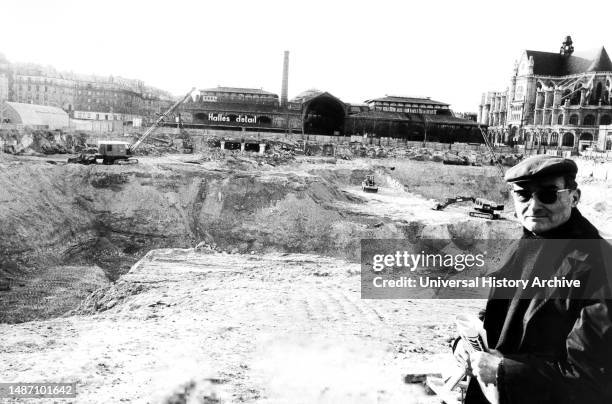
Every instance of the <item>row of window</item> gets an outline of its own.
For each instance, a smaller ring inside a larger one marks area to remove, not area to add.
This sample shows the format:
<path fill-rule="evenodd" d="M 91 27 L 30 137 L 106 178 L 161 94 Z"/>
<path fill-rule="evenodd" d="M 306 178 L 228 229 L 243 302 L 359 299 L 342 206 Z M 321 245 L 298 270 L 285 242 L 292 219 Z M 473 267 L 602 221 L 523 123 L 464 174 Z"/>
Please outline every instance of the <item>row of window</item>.
<path fill-rule="evenodd" d="M 595 115 L 589 114 L 584 117 L 582 121 L 582 125 L 587 126 L 592 126 L 596 125 L 596 119 Z M 579 120 L 580 118 L 578 114 L 569 115 L 568 124 L 573 125 L 580 125 Z M 612 121 L 612 117 L 609 115 L 602 115 L 599 122 L 599 125 L 609 125 Z M 564 115 L 560 114 L 557 118 L 557 125 L 563 125 Z M 545 124 L 542 119 L 542 124 L 552 125 L 553 124 L 552 120 L 553 118 L 551 114 L 548 118 Z"/>
<path fill-rule="evenodd" d="M 380 111 L 397 112 L 414 113 L 435 115 L 436 111 L 431 109 L 411 108 L 406 108 L 386 107 L 377 107 L 374 109 Z"/>
<path fill-rule="evenodd" d="M 408 103 L 393 103 L 381 102 L 377 102 L 373 104 L 375 108 L 386 107 L 413 108 L 428 109 L 436 109 L 434 110 L 442 109 L 446 109 L 446 107 L 444 107 L 437 105 L 431 105 Z"/>
<path fill-rule="evenodd" d="M 59 87 L 59 88 L 43 86 L 42 90 L 39 85 L 34 86 L 34 88 L 29 84 L 26 91 L 26 86 L 22 85 L 16 88 L 16 92 L 34 91 L 38 92 L 51 93 L 66 93 L 71 94 L 73 91 L 69 88 L 64 90 L 63 88 Z M 91 91 L 87 91 L 86 95 L 93 95 L 103 96 L 108 94 L 95 93 L 97 92 L 92 93 Z M 136 98 L 132 96 L 121 95 L 123 100 L 130 99 L 128 100 L 133 100 Z M 83 91 L 79 90 L 77 94 L 81 95 L 81 94 L 85 95 Z M 119 98 L 118 94 L 114 92 L 114 98 Z M 145 102 L 151 103 L 151 99 L 146 99 Z"/>
<path fill-rule="evenodd" d="M 44 92 L 63 91 L 71 92 L 75 90 L 74 85 L 49 82 L 40 80 L 36 80 L 32 81 L 28 76 L 27 85 L 28 92 L 34 88 L 38 91 L 41 91 L 41 87 Z M 78 89 L 78 94 L 85 94 L 85 91 L 87 95 L 100 95 L 113 97 L 119 97 L 119 93 L 120 91 L 123 98 L 129 97 L 135 99 L 134 95 L 125 95 L 122 90 L 115 90 L 109 89 L 103 90 L 82 90 Z M 18 80 L 21 84 L 15 86 L 17 91 L 22 90 L 23 91 L 26 87 L 25 82 L 27 81 L 22 78 L 22 80 Z M 145 94 L 140 94 L 139 98 L 150 99 L 156 99 L 159 97 L 154 97 L 150 92 Z M 38 84 L 32 84 L 34 83 L 40 83 Z M 92 88 L 89 85 L 88 88 Z"/>
<path fill-rule="evenodd" d="M 558 145 L 558 141 L 559 137 L 558 133 L 551 133 L 550 138 L 547 136 L 543 136 L 539 143 L 542 145 Z M 575 138 L 573 134 L 568 132 L 563 135 L 561 145 L 567 147 L 573 147 L 575 142 Z M 534 141 L 533 136 L 528 136 L 529 141 Z"/>
<path fill-rule="evenodd" d="M 202 95 L 202 100 L 212 100 L 208 97 L 215 97 L 235 99 L 255 99 L 270 100 L 274 100 L 278 98 L 274 95 L 247 94 L 236 93 L 214 92 L 209 92 L 211 93 L 206 93 Z"/>
<path fill-rule="evenodd" d="M 121 120 L 123 116 L 119 114 L 115 114 L 101 113 L 91 112 L 75 111 L 73 116 L 77 119 L 100 120 L 114 120 Z"/>
<path fill-rule="evenodd" d="M 145 98 L 160 98 L 160 96 L 164 96 L 161 91 L 159 94 L 152 92 L 147 92 L 145 93 L 135 88 L 140 89 L 144 85 L 138 81 L 138 84 L 127 82 L 119 83 L 112 80 L 108 83 L 98 83 L 94 84 L 81 81 L 74 79 L 63 79 L 38 75 L 30 76 L 21 74 L 17 74 L 14 79 L 20 83 L 37 83 L 43 85 L 74 87 L 82 87 L 90 89 L 97 87 L 102 87 L 105 89 L 99 91 L 125 91 L 126 87 L 138 93 Z M 122 86 L 125 88 L 117 88 L 117 86 Z"/>

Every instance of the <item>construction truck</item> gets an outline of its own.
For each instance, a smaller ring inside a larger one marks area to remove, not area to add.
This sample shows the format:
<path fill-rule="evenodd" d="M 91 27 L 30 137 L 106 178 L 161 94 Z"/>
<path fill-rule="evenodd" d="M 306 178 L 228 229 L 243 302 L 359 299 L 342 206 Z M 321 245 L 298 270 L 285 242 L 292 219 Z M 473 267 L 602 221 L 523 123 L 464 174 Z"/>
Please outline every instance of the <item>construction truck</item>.
<path fill-rule="evenodd" d="M 497 211 L 503 211 L 504 205 L 488 200 L 481 198 L 477 198 L 470 196 L 459 196 L 452 198 L 446 198 L 443 202 L 439 202 L 434 205 L 433 210 L 442 210 L 452 204 L 468 201 L 473 203 L 473 210 L 469 212 L 469 216 L 495 220 L 500 219 L 500 215 Z"/>
<path fill-rule="evenodd" d="M 363 192 L 376 193 L 378 192 L 378 187 L 375 182 L 374 177 L 374 175 L 367 175 L 365 179 L 362 182 L 362 190 Z"/>
<path fill-rule="evenodd" d="M 195 90 L 195 86 L 180 100 L 175 103 L 164 113 L 159 116 L 153 125 L 147 129 L 143 135 L 135 142 L 131 144 L 121 141 L 113 141 L 107 140 L 98 142 L 98 148 L 96 154 L 81 153 L 78 157 L 68 158 L 68 163 L 89 164 L 97 164 L 100 159 L 103 164 L 133 164 L 139 161 L 132 157 L 135 151 L 142 143 L 146 139 L 160 126 L 164 123 L 166 117 L 179 107 L 184 102 L 188 99 Z"/>

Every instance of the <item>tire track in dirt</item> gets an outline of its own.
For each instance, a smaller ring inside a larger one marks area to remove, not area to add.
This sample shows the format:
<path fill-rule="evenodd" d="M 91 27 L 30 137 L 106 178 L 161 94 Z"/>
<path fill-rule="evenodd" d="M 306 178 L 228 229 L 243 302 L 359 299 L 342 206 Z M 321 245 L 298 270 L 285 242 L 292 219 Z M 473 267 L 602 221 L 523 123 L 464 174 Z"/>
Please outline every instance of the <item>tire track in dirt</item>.
<path fill-rule="evenodd" d="M 81 402 L 160 402 L 155 397 L 167 397 L 188 382 L 217 394 L 224 402 L 267 403 L 354 402 L 356 397 L 369 398 L 359 402 L 405 403 L 407 396 L 400 376 L 423 362 L 432 362 L 429 355 L 445 353 L 444 338 L 452 317 L 459 307 L 451 302 L 372 300 L 360 299 L 360 276 L 347 274 L 348 262 L 300 255 L 242 255 L 163 250 L 152 252 L 119 281 L 120 286 L 97 300 L 117 299 L 114 306 L 92 316 L 80 315 L 65 320 L 9 326 L 0 326 L 0 333 L 8 334 L 0 370 L 11 381 L 26 379 L 55 379 L 57 375 L 78 380 Z M 154 287 L 135 290 L 135 285 L 155 281 Z M 24 335 L 28 335 L 29 344 L 24 344 Z M 327 275 L 320 275 L 323 266 Z"/>

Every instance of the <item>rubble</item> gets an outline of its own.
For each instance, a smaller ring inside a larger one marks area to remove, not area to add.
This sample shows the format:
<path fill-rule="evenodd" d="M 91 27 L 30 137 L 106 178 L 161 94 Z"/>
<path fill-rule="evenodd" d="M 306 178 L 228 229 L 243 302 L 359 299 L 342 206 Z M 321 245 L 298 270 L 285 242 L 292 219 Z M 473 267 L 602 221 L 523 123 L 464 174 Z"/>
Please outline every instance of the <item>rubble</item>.
<path fill-rule="evenodd" d="M 257 152 L 247 151 L 242 151 L 238 149 L 228 150 L 230 149 L 220 149 L 219 146 L 214 147 L 221 140 L 217 139 L 211 139 L 207 141 L 209 147 L 204 149 L 201 153 L 199 160 L 203 162 L 216 161 L 222 161 L 236 168 L 247 165 L 260 166 L 264 165 L 275 166 L 289 164 L 295 160 L 296 150 L 299 146 L 298 144 L 285 142 L 273 141 L 266 142 L 266 151 L 262 154 Z"/>
<path fill-rule="evenodd" d="M 4 144 L 4 151 L 14 154 L 32 155 L 43 154 L 64 154 L 68 152 L 66 145 L 67 141 L 67 134 L 59 130 L 52 131 L 46 130 L 32 129 L 26 126 L 23 130 L 9 129 L 0 129 L 0 139 Z"/>

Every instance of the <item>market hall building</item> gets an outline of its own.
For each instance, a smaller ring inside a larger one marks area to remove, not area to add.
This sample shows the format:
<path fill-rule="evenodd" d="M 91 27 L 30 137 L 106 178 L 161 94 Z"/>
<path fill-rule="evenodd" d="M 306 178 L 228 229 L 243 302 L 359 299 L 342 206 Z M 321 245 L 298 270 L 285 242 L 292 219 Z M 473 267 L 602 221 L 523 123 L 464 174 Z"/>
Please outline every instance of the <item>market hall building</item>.
<path fill-rule="evenodd" d="M 390 96 L 369 100 L 362 104 L 354 104 L 346 103 L 329 93 L 316 90 L 308 90 L 287 101 L 275 94 L 261 89 L 224 87 L 217 87 L 200 90 L 198 96 L 188 100 L 180 108 L 181 121 L 185 127 L 194 128 L 238 131 L 287 133 L 338 136 L 365 135 L 372 137 L 387 137 L 418 141 L 425 141 L 450 143 L 455 142 L 483 142 L 478 123 L 471 120 L 455 117 L 448 104 L 426 98 L 417 98 Z"/>

